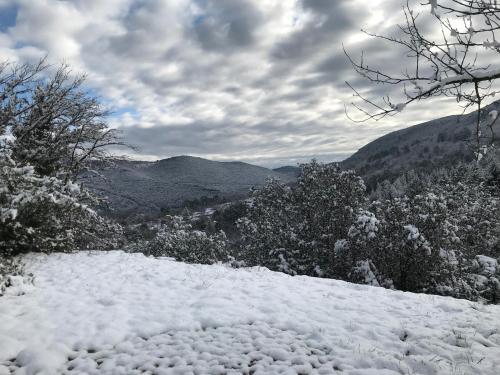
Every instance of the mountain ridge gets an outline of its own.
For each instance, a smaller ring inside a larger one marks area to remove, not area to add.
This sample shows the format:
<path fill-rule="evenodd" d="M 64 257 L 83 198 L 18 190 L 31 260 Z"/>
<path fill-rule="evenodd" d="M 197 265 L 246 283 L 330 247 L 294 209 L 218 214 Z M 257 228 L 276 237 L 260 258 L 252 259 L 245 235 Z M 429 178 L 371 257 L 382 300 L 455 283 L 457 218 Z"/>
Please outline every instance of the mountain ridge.
<path fill-rule="evenodd" d="M 121 160 L 115 161 L 113 166 L 105 169 L 101 172 L 101 176 L 93 176 L 87 175 L 85 181 L 90 188 L 100 196 L 108 199 L 109 213 L 127 216 L 132 213 L 143 213 L 160 212 L 166 209 L 182 207 L 184 202 L 202 197 L 215 198 L 226 200 L 240 199 L 246 197 L 251 189 L 262 187 L 268 178 L 277 178 L 288 183 L 294 179 L 291 175 L 243 162 L 226 162 L 214 161 L 192 156 L 183 155 L 149 162 Z"/>
<path fill-rule="evenodd" d="M 452 115 L 428 121 L 388 133 L 365 145 L 348 158 L 340 163 L 345 169 L 354 169 L 362 176 L 369 187 L 373 187 L 381 180 L 393 178 L 404 171 L 412 169 L 428 169 L 449 166 L 461 161 L 471 161 L 474 157 L 474 153 L 469 145 L 474 137 L 477 111 L 466 114 Z M 500 111 L 500 100 L 482 108 L 482 117 L 483 123 L 491 110 Z M 500 134 L 500 124 L 496 124 L 495 128 Z"/>

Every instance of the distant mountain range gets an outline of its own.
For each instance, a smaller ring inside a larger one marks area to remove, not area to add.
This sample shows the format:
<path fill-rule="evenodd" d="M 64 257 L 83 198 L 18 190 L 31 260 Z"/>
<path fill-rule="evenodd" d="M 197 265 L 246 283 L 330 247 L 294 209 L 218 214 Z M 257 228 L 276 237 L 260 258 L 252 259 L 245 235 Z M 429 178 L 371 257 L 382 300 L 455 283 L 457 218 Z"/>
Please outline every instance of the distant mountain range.
<path fill-rule="evenodd" d="M 377 182 L 387 178 L 394 178 L 403 171 L 411 169 L 431 169 L 437 167 L 452 165 L 460 161 L 473 160 L 473 151 L 468 145 L 469 141 L 474 139 L 477 111 L 464 115 L 456 115 L 437 119 L 389 133 L 364 146 L 341 164 L 346 168 L 354 169 L 363 177 L 369 186 L 374 186 Z M 500 102 L 495 102 L 484 108 L 481 116 L 486 117 L 490 111 L 495 110 L 500 111 Z M 500 136 L 500 124 L 495 124 L 496 134 Z M 483 134 L 487 134 L 488 130 L 483 128 Z"/>
<path fill-rule="evenodd" d="M 85 183 L 100 195 L 108 198 L 110 209 L 117 215 L 125 216 L 136 213 L 159 213 L 164 209 L 181 207 L 200 199 L 206 202 L 240 199 L 248 196 L 249 189 L 262 187 L 268 177 L 277 178 L 287 183 L 295 182 L 301 170 L 295 166 L 280 167 L 273 170 L 241 162 L 218 162 L 190 156 L 179 156 L 154 162 L 116 161 L 114 166 L 103 171 L 101 177 L 87 176 Z M 374 187 L 379 180 L 394 178 L 403 171 L 411 169 L 426 169 L 450 165 L 462 160 L 471 160 L 473 155 L 466 142 L 472 138 L 475 131 L 475 121 L 476 111 L 470 114 L 444 117 L 390 133 L 379 138 L 363 147 L 350 157 L 341 163 L 343 167 L 356 170 L 365 180 L 369 187 Z M 485 116 L 492 110 L 500 110 L 500 102 L 496 102 L 483 110 Z M 498 134 L 500 134 L 500 125 L 496 125 Z"/>
<path fill-rule="evenodd" d="M 86 176 L 85 183 L 100 195 L 108 198 L 109 206 L 115 214 L 124 215 L 135 213 L 149 213 L 160 212 L 162 209 L 180 207 L 187 201 L 207 197 L 213 198 L 217 196 L 221 199 L 229 200 L 242 198 L 248 196 L 249 189 L 263 186 L 267 178 L 277 178 L 288 183 L 295 179 L 294 174 L 289 171 L 273 170 L 241 162 L 218 162 L 190 156 L 179 156 L 154 162 L 116 161 L 114 166 L 101 172 L 102 176 Z"/>

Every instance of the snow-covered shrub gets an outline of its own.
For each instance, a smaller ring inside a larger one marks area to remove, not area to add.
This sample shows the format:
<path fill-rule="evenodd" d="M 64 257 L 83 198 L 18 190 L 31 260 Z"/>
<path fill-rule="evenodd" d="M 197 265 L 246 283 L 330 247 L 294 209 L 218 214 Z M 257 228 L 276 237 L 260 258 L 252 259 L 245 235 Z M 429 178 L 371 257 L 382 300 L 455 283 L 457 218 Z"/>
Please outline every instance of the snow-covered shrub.
<path fill-rule="evenodd" d="M 227 262 L 232 260 L 229 250 L 225 234 L 221 231 L 214 234 L 209 234 L 205 232 L 197 230 L 193 230 L 191 225 L 185 222 L 182 217 L 177 216 L 172 218 L 168 224 L 161 228 L 153 240 L 146 244 L 144 253 L 147 255 L 170 257 L 174 258 L 179 261 L 191 263 L 211 264 L 219 262 Z"/>
<path fill-rule="evenodd" d="M 397 190 L 402 194 L 388 194 L 386 199 L 373 202 L 370 209 L 379 221 L 378 229 L 372 239 L 359 236 L 358 231 L 350 230 L 351 235 L 356 234 L 355 238 L 347 238 L 345 247 L 355 254 L 365 251 L 357 260 L 370 259 L 380 274 L 394 281 L 394 286 L 399 289 L 448 295 L 462 298 L 475 299 L 481 298 L 493 301 L 492 297 L 482 298 L 481 294 L 495 293 L 495 280 L 489 281 L 488 287 L 478 281 L 485 281 L 483 273 L 478 271 L 477 256 L 484 255 L 496 259 L 500 256 L 500 202 L 498 192 L 488 181 L 488 177 L 482 168 L 477 165 L 462 165 L 445 171 L 441 170 L 428 176 L 419 187 L 417 174 L 412 176 L 408 185 L 403 184 L 400 189 L 390 189 L 391 193 Z"/>
<path fill-rule="evenodd" d="M 467 290 L 471 295 L 465 295 L 471 299 L 477 299 L 492 303 L 500 303 L 500 270 L 499 259 L 495 259 L 484 255 L 477 255 L 470 264 L 467 275 L 468 286 L 471 287 Z"/>
<path fill-rule="evenodd" d="M 361 281 L 359 277 L 355 280 L 351 276 L 359 274 L 360 262 L 365 262 L 361 269 L 367 269 L 366 262 L 370 262 L 370 269 L 376 270 L 379 284 L 390 285 L 398 289 L 414 291 L 424 291 L 433 284 L 433 275 L 442 268 L 438 252 L 429 241 L 423 229 L 435 225 L 440 228 L 442 222 L 436 201 L 438 197 L 423 195 L 410 200 L 408 197 L 396 198 L 382 202 L 376 201 L 370 207 L 371 212 L 363 212 L 350 228 L 345 250 L 338 255 L 343 261 L 344 266 L 351 273 L 349 279 L 353 281 Z M 424 209 L 426 214 L 419 214 Z"/>
<path fill-rule="evenodd" d="M 55 177 L 39 176 L 31 166 L 18 166 L 4 148 L 0 158 L 0 254 L 8 256 L 31 251 L 43 252 L 64 251 L 73 250 L 86 239 L 96 238 L 98 233 L 94 230 L 106 221 L 100 218 L 89 206 L 92 202 L 92 197 L 80 189 L 78 185 L 70 182 L 65 182 Z"/>
<path fill-rule="evenodd" d="M 349 280 L 357 283 L 375 286 L 381 286 L 379 280 L 378 271 L 375 266 L 373 262 L 369 260 L 365 260 L 363 261 L 357 261 L 354 267 L 352 267 L 351 271 L 348 276 Z"/>
<path fill-rule="evenodd" d="M 0 296 L 2 296 L 7 288 L 12 285 L 12 278 L 19 276 L 23 274 L 23 268 L 18 259 L 13 257 L 4 257 L 0 256 Z"/>
<path fill-rule="evenodd" d="M 371 251 L 371 247 L 370 243 L 375 239 L 379 228 L 379 221 L 374 214 L 361 208 L 354 218 L 347 233 L 347 238 L 337 241 L 334 246 L 335 266 L 335 276 L 357 282 L 363 279 L 358 276 L 361 263 L 370 263 L 373 265 L 369 259 Z"/>
<path fill-rule="evenodd" d="M 334 164 L 321 164 L 314 162 L 302 165 L 301 174 L 298 179 L 297 186 L 293 189 L 295 202 L 303 223 L 303 227 L 301 233 L 306 241 L 317 241 L 324 255 L 331 253 L 336 241 L 341 238 L 345 238 L 346 234 L 358 211 L 365 204 L 365 186 L 362 179 L 353 171 L 346 171 Z"/>
<path fill-rule="evenodd" d="M 137 239 L 133 241 L 128 241 L 125 243 L 122 250 L 128 253 L 142 253 L 146 254 L 149 250 L 148 249 L 150 242 L 150 240 L 142 239 Z"/>
<path fill-rule="evenodd" d="M 351 171 L 343 171 L 335 164 L 324 165 L 314 162 L 300 166 L 302 170 L 296 185 L 288 186 L 276 180 L 269 181 L 261 190 L 255 191 L 246 216 L 239 221 L 243 244 L 242 255 L 251 264 L 265 266 L 273 270 L 279 270 L 291 274 L 304 274 L 318 276 L 333 276 L 334 248 L 337 240 L 345 238 L 352 221 L 365 199 L 365 187 L 362 180 Z"/>

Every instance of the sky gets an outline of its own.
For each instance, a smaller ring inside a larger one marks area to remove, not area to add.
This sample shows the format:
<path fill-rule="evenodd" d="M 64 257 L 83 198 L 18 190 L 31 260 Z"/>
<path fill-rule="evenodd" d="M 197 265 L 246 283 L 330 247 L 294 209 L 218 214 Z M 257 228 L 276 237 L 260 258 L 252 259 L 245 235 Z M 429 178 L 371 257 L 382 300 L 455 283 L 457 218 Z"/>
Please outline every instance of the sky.
<path fill-rule="evenodd" d="M 120 129 L 125 141 L 137 147 L 137 151 L 122 151 L 134 159 L 153 160 L 179 155 L 192 155 L 217 160 L 238 160 L 268 166 L 292 165 L 315 158 L 321 161 L 337 161 L 345 158 L 367 143 L 391 131 L 461 111 L 452 100 L 439 100 L 410 106 L 397 116 L 377 122 L 355 123 L 346 118 L 344 107 L 352 101 L 352 93 L 344 81 L 353 82 L 361 91 L 375 97 L 386 93 L 386 88 L 369 84 L 355 75 L 343 52 L 342 45 L 356 57 L 363 51 L 374 65 L 397 67 L 404 65 L 404 55 L 392 50 L 389 45 L 368 38 L 359 30 L 364 29 L 381 33 L 394 31 L 397 23 L 402 21 L 402 6 L 406 1 L 392 0 L 223 0 L 0 0 L 0 59 L 17 62 L 34 61 L 46 56 L 51 64 L 68 63 L 75 72 L 87 73 L 87 86 L 114 113 L 109 119 L 110 126 Z"/>

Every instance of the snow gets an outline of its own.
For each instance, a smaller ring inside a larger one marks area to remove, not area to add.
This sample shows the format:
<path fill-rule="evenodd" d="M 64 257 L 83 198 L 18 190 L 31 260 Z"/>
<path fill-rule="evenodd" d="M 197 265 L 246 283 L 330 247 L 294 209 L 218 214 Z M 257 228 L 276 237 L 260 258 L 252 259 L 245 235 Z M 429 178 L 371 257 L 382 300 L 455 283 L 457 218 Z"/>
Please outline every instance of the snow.
<path fill-rule="evenodd" d="M 158 259 L 116 251 L 112 252 L 83 252 L 72 254 L 30 255 L 25 258 L 27 270 L 34 274 L 34 285 L 19 283 L 0 299 L 0 374 L 179 374 L 347 374 L 351 375 L 434 374 L 497 374 L 500 367 L 500 306 L 489 306 L 443 297 L 405 293 L 333 280 L 290 276 L 262 268 L 232 269 L 223 265 L 204 266 L 183 264 L 167 259 Z"/>
<path fill-rule="evenodd" d="M 500 43 L 494 39 L 495 40 L 491 41 L 487 40 L 483 42 L 483 46 L 486 48 L 489 48 L 496 49 L 500 47 Z"/>
<path fill-rule="evenodd" d="M 404 228 L 406 230 L 409 232 L 408 236 L 408 240 L 415 240 L 419 238 L 420 237 L 420 233 L 418 229 L 413 225 L 405 225 Z"/>
<path fill-rule="evenodd" d="M 405 108 L 406 107 L 406 103 L 399 103 L 395 105 L 393 105 L 393 109 L 398 112 L 402 112 Z"/>
<path fill-rule="evenodd" d="M 478 255 L 477 257 L 476 255 L 476 260 L 481 268 L 484 272 L 491 276 L 496 274 L 497 269 L 498 267 L 498 263 L 496 259 L 482 255 Z"/>
<path fill-rule="evenodd" d="M 430 80 L 431 84 L 425 86 L 425 88 L 421 95 L 426 95 L 431 93 L 438 89 L 441 89 L 447 86 L 457 84 L 461 84 L 469 82 L 473 82 L 475 80 L 488 80 L 492 81 L 500 77 L 500 68 L 488 70 L 490 69 L 474 71 L 473 73 L 467 72 L 466 73 L 453 75 L 443 78 L 440 75 L 437 71 L 436 74 L 437 82 Z M 392 108 L 397 110 L 398 104 Z M 404 108 L 403 104 L 401 108 Z"/>

